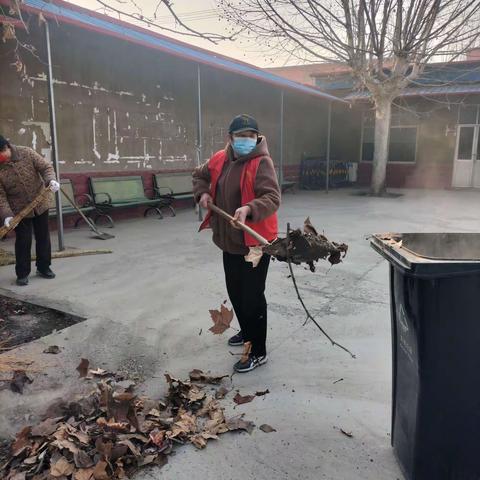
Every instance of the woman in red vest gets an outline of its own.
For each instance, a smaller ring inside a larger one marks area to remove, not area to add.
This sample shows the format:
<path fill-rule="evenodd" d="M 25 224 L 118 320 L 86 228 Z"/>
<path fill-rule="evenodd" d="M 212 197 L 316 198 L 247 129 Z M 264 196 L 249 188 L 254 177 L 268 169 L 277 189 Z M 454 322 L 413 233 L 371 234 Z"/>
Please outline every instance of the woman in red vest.
<path fill-rule="evenodd" d="M 266 138 L 260 134 L 256 120 L 249 115 L 241 115 L 234 118 L 229 127 L 229 140 L 225 149 L 214 154 L 210 160 L 196 169 L 193 174 L 194 193 L 197 201 L 204 209 L 211 202 L 232 215 L 237 221 L 245 223 L 270 241 L 274 240 L 277 236 L 278 225 L 276 212 L 279 208 L 281 195 L 273 163 L 268 150 Z M 240 332 L 228 340 L 230 346 L 244 346 L 244 354 L 234 367 L 237 372 L 248 372 L 267 362 L 266 342 L 267 330 L 267 305 L 264 292 L 270 257 L 264 253 L 256 266 L 245 258 L 252 248 L 258 247 L 258 241 L 219 216 L 209 212 L 200 229 L 210 227 L 213 231 L 213 241 L 223 252 L 223 263 L 228 294 L 241 328 Z"/>

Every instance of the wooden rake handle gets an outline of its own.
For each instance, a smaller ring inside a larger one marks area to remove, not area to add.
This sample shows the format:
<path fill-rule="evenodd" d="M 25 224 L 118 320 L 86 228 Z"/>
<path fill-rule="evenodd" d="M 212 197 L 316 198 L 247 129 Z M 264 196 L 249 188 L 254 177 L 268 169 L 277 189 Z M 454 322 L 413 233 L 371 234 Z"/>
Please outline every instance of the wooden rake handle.
<path fill-rule="evenodd" d="M 238 221 L 234 219 L 234 217 L 229 214 L 212 203 L 208 203 L 208 208 L 212 211 L 216 213 L 225 219 L 231 222 L 247 233 L 253 237 L 258 240 L 261 245 L 266 246 L 270 244 L 266 239 L 251 228 L 245 224 Z"/>

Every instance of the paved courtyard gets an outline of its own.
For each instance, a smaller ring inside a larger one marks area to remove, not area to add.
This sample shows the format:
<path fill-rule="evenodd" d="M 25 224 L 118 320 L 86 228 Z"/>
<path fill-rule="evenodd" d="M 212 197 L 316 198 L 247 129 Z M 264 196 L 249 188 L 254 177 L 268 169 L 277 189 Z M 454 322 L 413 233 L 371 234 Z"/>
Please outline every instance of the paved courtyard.
<path fill-rule="evenodd" d="M 344 262 L 330 269 L 325 261 L 314 274 L 298 266 L 295 271 L 304 299 L 314 315 L 334 338 L 358 354 L 355 361 L 339 348 L 333 348 L 312 324 L 303 325 L 305 317 L 294 292 L 285 263 L 272 263 L 268 280 L 269 322 L 269 364 L 249 374 L 233 376 L 234 387 L 246 395 L 269 388 L 270 394 L 234 409 L 259 425 L 268 423 L 278 431 L 269 435 L 257 429 L 251 434 L 227 434 L 201 452 L 190 446 L 179 448 L 165 469 L 141 472 L 136 479 L 275 479 L 388 480 L 402 478 L 390 448 L 391 351 L 387 263 L 369 247 L 368 234 L 387 231 L 433 231 L 478 232 L 480 192 L 405 190 L 402 197 L 381 199 L 356 196 L 346 190 L 330 192 L 301 192 L 285 195 L 280 217 L 281 225 L 300 226 L 306 216 L 331 239 L 349 244 L 350 250 Z M 88 358 L 92 365 L 114 370 L 128 369 L 146 379 L 140 390 L 154 397 L 165 393 L 164 372 L 185 378 L 191 369 L 198 368 L 220 374 L 230 373 L 234 360 L 226 346 L 227 334 L 217 337 L 208 332 L 211 323 L 208 310 L 217 307 L 226 299 L 220 252 L 212 245 L 209 233 L 197 234 L 198 223 L 192 210 L 182 210 L 176 218 L 119 220 L 114 231 L 116 238 L 107 242 L 91 239 L 86 228 L 66 231 L 66 245 L 81 248 L 112 248 L 114 254 L 56 260 L 52 266 L 58 277 L 51 282 L 33 277 L 27 289 L 14 286 L 13 266 L 0 268 L 0 292 L 84 316 L 88 320 L 19 348 L 24 354 L 37 359 L 39 371 L 23 396 L 0 390 L 0 432 L 11 436 L 23 425 L 32 421 L 54 398 L 71 396 L 82 388 L 75 370 L 81 357 Z M 64 347 L 60 355 L 40 354 L 51 343 Z M 352 439 L 342 434 L 339 429 L 352 432 Z M 11 239 L 0 246 L 11 250 Z"/>

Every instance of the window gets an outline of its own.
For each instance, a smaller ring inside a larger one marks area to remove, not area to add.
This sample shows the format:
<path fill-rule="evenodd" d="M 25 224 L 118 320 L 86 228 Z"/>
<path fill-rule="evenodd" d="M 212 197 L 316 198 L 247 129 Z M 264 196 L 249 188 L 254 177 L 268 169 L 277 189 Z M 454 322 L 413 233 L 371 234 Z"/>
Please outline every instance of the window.
<path fill-rule="evenodd" d="M 479 109 L 477 105 L 460 105 L 459 109 L 458 124 L 478 124 L 478 109 Z"/>
<path fill-rule="evenodd" d="M 401 109 L 393 109 L 392 112 L 389 141 L 389 149 L 388 162 L 395 163 L 415 163 L 416 159 L 417 129 L 418 118 L 415 113 Z M 367 162 L 373 161 L 374 147 L 374 127 L 375 123 L 374 112 L 367 112 L 364 116 L 363 120 L 362 141 L 362 161 Z"/>

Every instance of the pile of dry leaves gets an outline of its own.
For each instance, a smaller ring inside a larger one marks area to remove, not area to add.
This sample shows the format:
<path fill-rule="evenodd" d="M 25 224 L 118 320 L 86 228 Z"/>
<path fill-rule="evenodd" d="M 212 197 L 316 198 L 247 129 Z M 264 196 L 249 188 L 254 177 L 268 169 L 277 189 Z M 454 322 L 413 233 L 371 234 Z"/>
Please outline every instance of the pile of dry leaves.
<path fill-rule="evenodd" d="M 108 378 L 108 372 L 97 370 L 89 370 L 87 377 L 107 376 L 100 380 L 90 394 L 72 402 L 60 402 L 49 408 L 46 418 L 39 424 L 23 428 L 12 443 L 6 463 L 0 466 L 0 478 L 8 480 L 96 480 L 119 479 L 130 477 L 139 469 L 148 465 L 164 465 L 175 444 L 191 443 L 199 449 L 204 448 L 209 440 L 218 438 L 219 434 L 237 430 L 252 431 L 255 424 L 243 419 L 242 415 L 227 419 L 220 401 L 228 390 L 220 386 L 213 395 L 205 391 L 205 384 L 220 385 L 224 377 L 213 377 L 193 369 L 187 382 L 165 375 L 169 388 L 167 397 L 161 401 L 135 395 L 132 382 L 117 380 L 114 375 Z M 81 376 L 85 376 L 85 360 L 77 369 Z"/>

